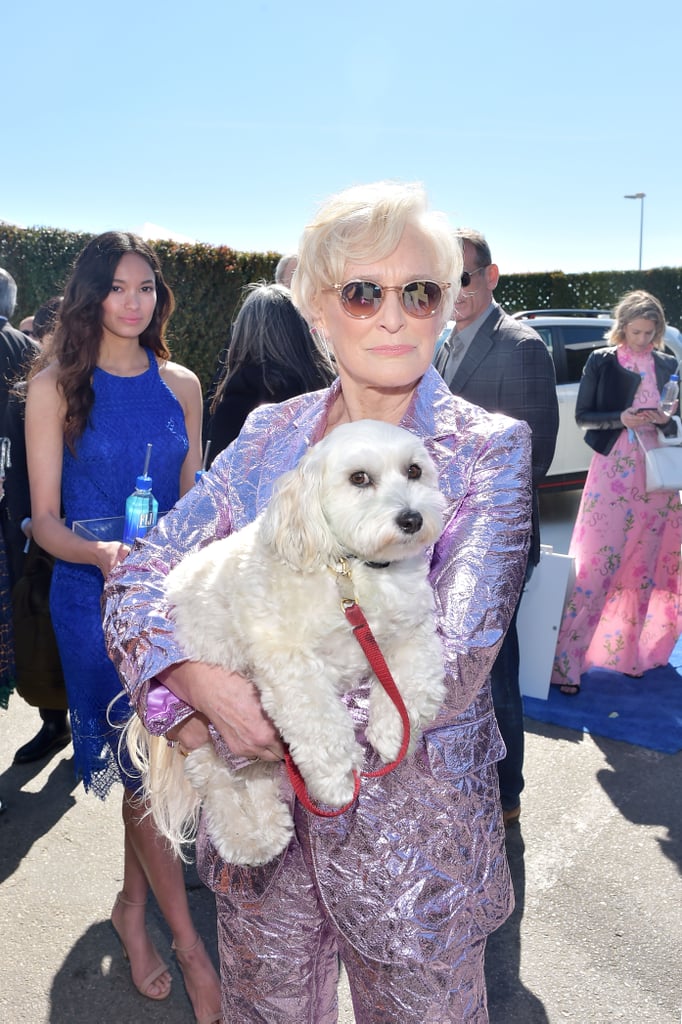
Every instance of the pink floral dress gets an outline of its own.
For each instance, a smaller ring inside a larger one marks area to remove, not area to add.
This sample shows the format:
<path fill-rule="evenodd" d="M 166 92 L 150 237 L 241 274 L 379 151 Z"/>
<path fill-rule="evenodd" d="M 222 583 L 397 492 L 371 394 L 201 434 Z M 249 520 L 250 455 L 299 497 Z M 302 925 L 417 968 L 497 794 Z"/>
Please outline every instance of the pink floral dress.
<path fill-rule="evenodd" d="M 609 455 L 593 454 L 568 553 L 575 558 L 576 584 L 564 610 L 551 679 L 553 685 L 579 686 L 581 673 L 594 666 L 637 677 L 652 668 L 666 664 L 682 630 L 681 574 L 682 508 L 677 492 L 646 493 L 644 453 L 634 434 L 624 428 Z M 620 365 L 641 375 L 641 381 L 632 408 L 656 406 L 659 400 L 652 353 L 635 353 L 622 345 L 616 352 Z"/>

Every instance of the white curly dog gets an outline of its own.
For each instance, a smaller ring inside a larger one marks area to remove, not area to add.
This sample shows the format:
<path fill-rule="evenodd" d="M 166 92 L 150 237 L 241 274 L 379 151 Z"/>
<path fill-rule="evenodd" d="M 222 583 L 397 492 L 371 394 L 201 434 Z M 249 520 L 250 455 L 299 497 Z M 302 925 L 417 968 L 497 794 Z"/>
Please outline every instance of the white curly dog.
<path fill-rule="evenodd" d="M 402 745 L 403 723 L 395 705 L 377 679 L 343 612 L 342 598 L 353 599 L 363 611 L 404 702 L 409 718 L 412 751 L 423 728 L 435 718 L 445 696 L 442 648 L 436 629 L 427 550 L 442 533 L 444 500 L 439 491 L 436 469 L 421 440 L 406 430 L 381 422 L 366 420 L 338 426 L 277 481 L 270 503 L 252 524 L 189 555 L 168 574 L 166 587 L 179 642 L 191 659 L 236 670 L 257 685 L 263 708 L 277 727 L 312 799 L 337 809 L 353 800 L 363 756 L 350 715 L 340 697 L 364 678 L 371 679 L 367 740 L 385 763 L 394 761 Z M 293 831 L 292 811 L 280 796 L 281 767 L 259 760 L 233 772 L 208 743 L 184 757 L 161 738 L 151 738 L 133 715 L 127 742 L 143 774 L 145 794 L 158 827 L 178 851 L 195 834 L 200 806 L 210 838 L 226 862 L 249 865 L 267 863 L 287 846 Z"/>

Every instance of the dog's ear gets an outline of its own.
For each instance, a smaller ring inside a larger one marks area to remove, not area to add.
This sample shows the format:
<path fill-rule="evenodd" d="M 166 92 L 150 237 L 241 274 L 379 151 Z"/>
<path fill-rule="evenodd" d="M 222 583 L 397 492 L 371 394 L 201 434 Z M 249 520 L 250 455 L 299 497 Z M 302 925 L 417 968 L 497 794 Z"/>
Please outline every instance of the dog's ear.
<path fill-rule="evenodd" d="M 341 553 L 330 530 L 322 509 L 323 461 L 319 454 L 313 449 L 305 455 L 294 469 L 284 474 L 277 480 L 272 497 L 264 513 L 261 529 L 264 541 L 284 560 L 297 570 L 304 570 L 328 564 L 330 560 L 335 560 Z"/>

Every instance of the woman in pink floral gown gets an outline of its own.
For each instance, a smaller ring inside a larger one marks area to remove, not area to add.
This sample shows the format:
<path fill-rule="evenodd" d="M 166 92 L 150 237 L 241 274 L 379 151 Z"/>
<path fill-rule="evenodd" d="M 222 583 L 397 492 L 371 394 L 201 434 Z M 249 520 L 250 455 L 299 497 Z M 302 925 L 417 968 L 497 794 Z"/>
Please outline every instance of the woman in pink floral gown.
<path fill-rule="evenodd" d="M 557 645 L 551 682 L 567 694 L 579 693 L 581 673 L 594 666 L 633 676 L 640 676 L 649 669 L 666 664 L 682 629 L 681 575 L 682 511 L 678 492 L 646 492 L 644 455 L 636 433 L 652 437 L 657 425 L 666 426 L 671 419 L 658 410 L 661 389 L 677 369 L 676 360 L 662 351 L 665 317 L 661 303 L 645 291 L 627 293 L 614 311 L 615 323 L 608 336 L 611 346 L 593 352 L 586 363 L 576 406 L 576 421 L 586 429 L 585 440 L 594 450 L 568 553 L 575 557 L 576 583 L 565 609 Z"/>

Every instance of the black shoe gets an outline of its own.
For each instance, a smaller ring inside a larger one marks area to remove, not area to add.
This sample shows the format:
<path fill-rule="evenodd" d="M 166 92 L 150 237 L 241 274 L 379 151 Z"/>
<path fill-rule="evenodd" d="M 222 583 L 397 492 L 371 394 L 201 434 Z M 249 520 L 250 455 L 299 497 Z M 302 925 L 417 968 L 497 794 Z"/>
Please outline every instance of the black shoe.
<path fill-rule="evenodd" d="M 63 748 L 71 741 L 71 731 L 68 725 L 60 727 L 49 721 L 43 724 L 40 730 L 34 738 L 16 751 L 13 764 L 24 764 L 39 760 L 52 752 Z"/>

